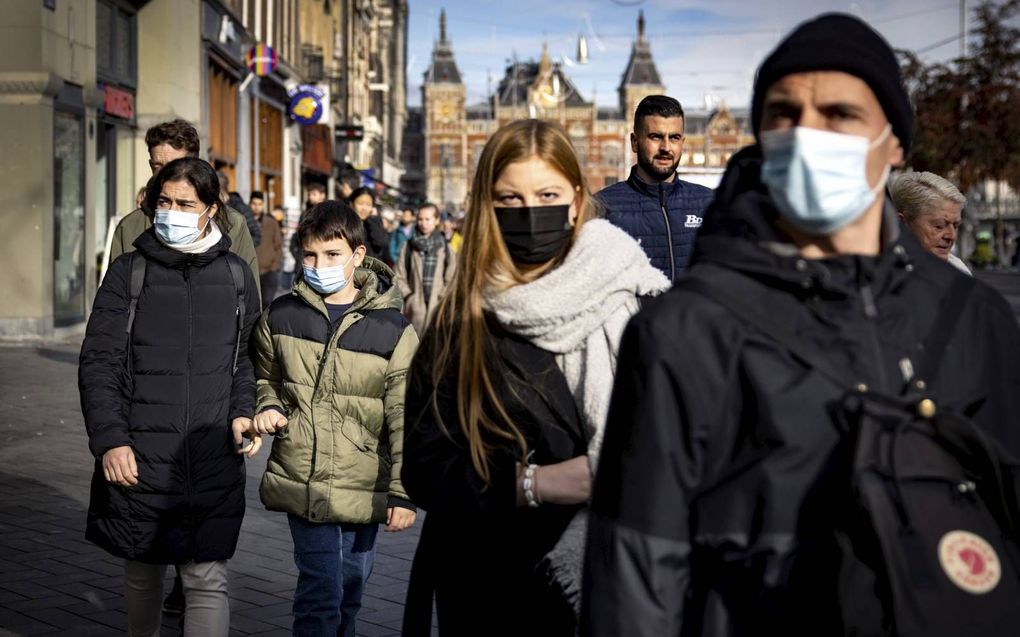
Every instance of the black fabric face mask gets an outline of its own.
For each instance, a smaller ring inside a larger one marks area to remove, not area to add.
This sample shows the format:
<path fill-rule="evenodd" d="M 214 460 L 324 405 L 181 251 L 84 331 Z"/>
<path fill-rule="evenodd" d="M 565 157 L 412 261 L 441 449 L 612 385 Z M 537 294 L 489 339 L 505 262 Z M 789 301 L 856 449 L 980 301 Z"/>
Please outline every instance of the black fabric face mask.
<path fill-rule="evenodd" d="M 569 205 L 553 205 L 551 206 L 519 207 L 498 207 L 494 208 L 503 238 L 511 257 L 517 262 L 527 264 L 539 264 L 547 262 L 561 253 L 569 242 L 573 229 L 569 222 Z"/>

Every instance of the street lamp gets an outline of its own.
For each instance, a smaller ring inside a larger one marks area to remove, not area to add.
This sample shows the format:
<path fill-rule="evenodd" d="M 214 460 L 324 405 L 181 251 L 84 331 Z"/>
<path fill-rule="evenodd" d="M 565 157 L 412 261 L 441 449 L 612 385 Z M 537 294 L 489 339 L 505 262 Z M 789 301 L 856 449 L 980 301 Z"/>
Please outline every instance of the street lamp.
<path fill-rule="evenodd" d="M 583 65 L 589 63 L 589 50 L 587 40 L 583 34 L 579 34 L 578 38 L 576 59 L 579 64 Z"/>

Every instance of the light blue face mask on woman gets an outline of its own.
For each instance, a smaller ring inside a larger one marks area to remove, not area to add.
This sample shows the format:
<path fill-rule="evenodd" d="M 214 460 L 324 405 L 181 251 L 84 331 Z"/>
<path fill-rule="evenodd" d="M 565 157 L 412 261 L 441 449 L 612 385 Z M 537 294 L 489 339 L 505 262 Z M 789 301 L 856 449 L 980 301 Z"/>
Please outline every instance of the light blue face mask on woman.
<path fill-rule="evenodd" d="M 179 246 L 191 244 L 201 235 L 206 226 L 199 229 L 198 225 L 200 217 L 212 206 L 209 206 L 199 214 L 189 212 L 161 209 L 156 209 L 154 222 L 155 232 L 163 242 L 169 246 Z"/>
<path fill-rule="evenodd" d="M 866 168 L 869 151 L 884 142 L 891 132 L 890 124 L 873 143 L 865 137 L 837 133 L 804 127 L 762 132 L 760 136 L 764 157 L 760 177 L 768 189 L 782 217 L 797 229 L 815 236 L 829 235 L 854 222 L 873 202 L 887 181 L 891 167 L 887 165 L 877 185 L 872 188 L 868 182 Z"/>
<path fill-rule="evenodd" d="M 354 257 L 354 253 L 344 264 L 325 268 L 317 268 L 303 264 L 303 276 L 306 282 L 317 292 L 321 294 L 332 294 L 345 288 L 351 282 L 346 277 L 344 270 Z"/>

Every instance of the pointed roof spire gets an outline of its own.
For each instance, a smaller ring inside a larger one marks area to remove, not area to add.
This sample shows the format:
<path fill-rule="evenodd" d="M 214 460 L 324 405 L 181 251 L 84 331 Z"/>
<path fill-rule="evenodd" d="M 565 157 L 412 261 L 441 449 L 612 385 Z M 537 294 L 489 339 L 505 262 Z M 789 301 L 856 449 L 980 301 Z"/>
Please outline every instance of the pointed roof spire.
<path fill-rule="evenodd" d="M 544 74 L 548 72 L 551 68 L 552 64 L 548 49 L 548 43 L 544 41 L 542 54 L 539 65 L 540 74 Z"/>
<path fill-rule="evenodd" d="M 431 62 L 425 73 L 425 80 L 426 84 L 443 83 L 451 83 L 458 84 L 462 83 L 461 77 L 455 61 L 453 52 L 447 37 L 445 9 L 441 9 L 440 18 L 440 38 L 433 49 Z"/>
<path fill-rule="evenodd" d="M 621 87 L 631 85 L 662 86 L 662 81 L 652 56 L 650 43 L 645 37 L 645 22 L 643 11 L 640 11 L 638 21 L 638 36 L 633 45 L 631 55 L 621 82 Z"/>

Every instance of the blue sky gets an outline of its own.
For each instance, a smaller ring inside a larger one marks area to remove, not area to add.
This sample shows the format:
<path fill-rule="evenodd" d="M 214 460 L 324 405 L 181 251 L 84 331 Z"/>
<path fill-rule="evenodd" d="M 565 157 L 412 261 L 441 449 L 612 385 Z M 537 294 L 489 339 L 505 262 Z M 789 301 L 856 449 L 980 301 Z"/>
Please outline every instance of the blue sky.
<path fill-rule="evenodd" d="M 466 82 L 469 105 L 482 101 L 487 93 L 487 77 L 496 85 L 515 50 L 519 60 L 539 59 L 544 41 L 548 42 L 551 55 L 575 62 L 567 71 L 584 97 L 605 106 L 617 105 L 617 89 L 636 34 L 638 10 L 643 8 L 654 57 L 668 92 L 691 109 L 705 105 L 705 96 L 714 96 L 732 106 L 747 106 L 756 66 L 789 30 L 800 22 L 827 10 L 853 13 L 873 25 L 894 47 L 925 51 L 921 57 L 927 61 L 946 60 L 959 54 L 960 2 L 943 0 L 860 0 L 855 2 L 814 0 L 409 0 L 408 103 L 420 105 L 422 77 L 438 34 L 439 9 L 446 8 L 448 31 L 458 65 Z M 591 62 L 581 67 L 573 60 L 581 32 L 587 36 Z"/>

